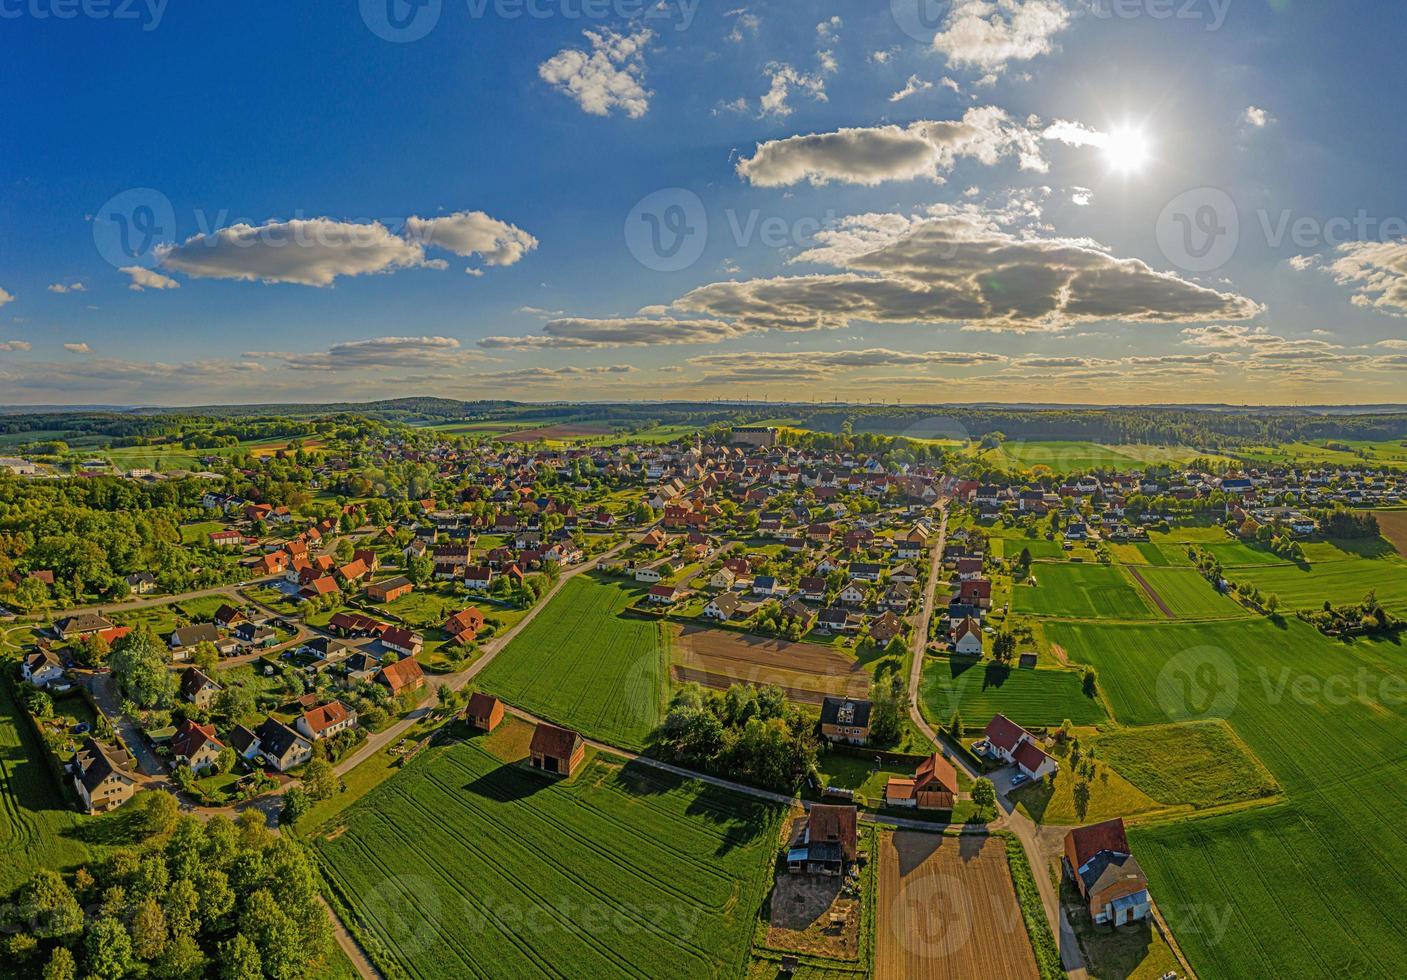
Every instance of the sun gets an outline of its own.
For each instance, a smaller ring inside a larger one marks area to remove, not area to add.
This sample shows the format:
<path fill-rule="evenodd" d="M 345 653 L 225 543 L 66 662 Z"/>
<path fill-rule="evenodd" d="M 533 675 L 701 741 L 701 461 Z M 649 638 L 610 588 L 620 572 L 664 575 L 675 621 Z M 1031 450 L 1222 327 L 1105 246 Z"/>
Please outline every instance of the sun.
<path fill-rule="evenodd" d="M 1145 133 L 1139 128 L 1128 126 L 1116 128 L 1109 133 L 1103 147 L 1105 157 L 1111 168 L 1119 173 L 1130 174 L 1143 170 L 1150 156 L 1150 143 Z"/>

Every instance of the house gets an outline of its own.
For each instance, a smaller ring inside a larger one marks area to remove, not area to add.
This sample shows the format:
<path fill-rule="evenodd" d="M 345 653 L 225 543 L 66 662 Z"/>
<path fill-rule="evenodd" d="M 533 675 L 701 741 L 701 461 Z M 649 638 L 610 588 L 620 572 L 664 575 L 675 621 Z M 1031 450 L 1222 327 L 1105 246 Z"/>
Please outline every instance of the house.
<path fill-rule="evenodd" d="M 1147 880 L 1138 863 L 1131 853 L 1122 819 L 1116 818 L 1099 824 L 1073 829 L 1065 837 L 1062 866 L 1065 875 L 1073 881 L 1088 904 L 1090 915 L 1096 924 L 1123 925 L 1148 918 L 1151 913 L 1151 902 L 1147 888 Z"/>
<path fill-rule="evenodd" d="M 218 627 L 231 628 L 245 621 L 246 617 L 242 610 L 227 604 L 222 604 L 216 611 L 213 617 L 213 621 Z"/>
<path fill-rule="evenodd" d="M 739 611 L 742 605 L 741 598 L 735 593 L 727 592 L 712 598 L 703 610 L 703 616 L 722 622 L 730 621 Z"/>
<path fill-rule="evenodd" d="M 91 813 L 103 812 L 121 805 L 135 794 L 139 781 L 126 770 L 119 756 L 91 737 L 86 737 L 81 744 L 70 766 L 76 789 L 87 811 Z"/>
<path fill-rule="evenodd" d="M 150 572 L 138 572 L 126 576 L 125 581 L 130 594 L 139 596 L 151 594 L 157 590 L 157 583 L 155 578 Z"/>
<path fill-rule="evenodd" d="M 425 676 L 419 663 L 412 656 L 381 667 L 375 674 L 374 681 L 383 685 L 388 689 L 392 697 L 397 697 L 406 692 L 421 690 L 425 687 Z"/>
<path fill-rule="evenodd" d="M 892 611 L 887 611 L 870 623 L 869 632 L 872 639 L 881 646 L 886 645 L 896 638 L 902 635 L 904 630 L 904 621 Z"/>
<path fill-rule="evenodd" d="M 102 616 L 94 614 L 79 614 L 63 618 L 55 623 L 55 631 L 61 640 L 70 641 L 101 633 L 113 628 L 114 624 Z"/>
<path fill-rule="evenodd" d="M 854 862 L 857 856 L 857 808 L 813 803 L 804 822 L 799 823 L 790 843 L 787 855 L 788 870 L 793 873 L 821 874 L 834 876 L 843 874 L 848 864 Z"/>
<path fill-rule="evenodd" d="M 497 698 L 482 692 L 475 692 L 470 698 L 464 710 L 464 715 L 467 721 L 476 728 L 486 732 L 491 732 L 503 721 L 505 710 L 503 703 Z"/>
<path fill-rule="evenodd" d="M 209 708 L 222 688 L 198 668 L 191 667 L 182 672 L 179 688 L 179 694 L 182 699 L 203 709 Z"/>
<path fill-rule="evenodd" d="M 819 629 L 832 633 L 840 633 L 853 632 L 859 628 L 859 618 L 847 610 L 836 607 L 821 609 L 817 617 L 817 625 Z"/>
<path fill-rule="evenodd" d="M 244 544 L 245 540 L 244 536 L 238 531 L 229 529 L 209 533 L 208 539 L 213 547 L 225 549 L 238 548 Z"/>
<path fill-rule="evenodd" d="M 242 725 L 236 725 L 231 731 L 227 742 L 239 757 L 247 761 L 252 760 L 259 754 L 259 740 L 253 731 Z"/>
<path fill-rule="evenodd" d="M 335 575 L 344 582 L 350 584 L 355 584 L 371 573 L 365 562 L 354 558 L 353 560 L 336 568 Z"/>
<path fill-rule="evenodd" d="M 660 582 L 662 577 L 661 573 L 658 567 L 640 567 L 635 570 L 634 575 L 635 581 L 648 584 L 655 584 Z"/>
<path fill-rule="evenodd" d="M 445 633 L 451 637 L 453 641 L 462 645 L 468 645 L 476 639 L 479 632 L 483 629 L 485 622 L 482 612 L 473 606 L 453 615 L 446 620 L 442 628 Z"/>
<path fill-rule="evenodd" d="M 493 572 L 491 568 L 485 565 L 468 567 L 465 572 L 464 583 L 467 588 L 485 590 L 491 586 L 493 578 Z"/>
<path fill-rule="evenodd" d="M 182 651 L 187 651 L 204 642 L 215 644 L 221 640 L 220 632 L 214 624 L 199 624 L 180 628 L 173 631 L 169 640 L 169 647 L 179 655 Z"/>
<path fill-rule="evenodd" d="M 958 788 L 956 769 L 950 761 L 940 754 L 934 753 L 920 763 L 912 779 L 891 778 L 886 785 L 885 802 L 887 806 L 929 810 L 951 810 L 957 798 Z"/>
<path fill-rule="evenodd" d="M 373 618 L 360 613 L 340 611 L 332 616 L 328 624 L 330 629 L 345 637 L 366 637 L 379 636 L 390 626 Z"/>
<path fill-rule="evenodd" d="M 1042 750 L 1034 736 L 999 713 L 989 723 L 984 731 L 991 753 L 1004 762 L 1015 765 L 1019 771 L 1030 779 L 1037 781 L 1058 770 L 1058 762 Z"/>
<path fill-rule="evenodd" d="M 709 580 L 709 586 L 712 588 L 726 591 L 732 588 L 737 580 L 736 574 L 729 568 L 723 567 L 713 574 Z"/>
<path fill-rule="evenodd" d="M 386 629 L 380 636 L 381 643 L 385 648 L 405 657 L 414 657 L 419 655 L 423 649 L 424 639 L 422 635 L 406 628 L 393 626 Z"/>
<path fill-rule="evenodd" d="M 976 619 L 971 617 L 965 617 L 955 628 L 953 632 L 954 651 L 962 655 L 979 656 L 983 653 L 983 638 L 980 625 Z"/>
<path fill-rule="evenodd" d="M 902 613 L 907 609 L 911 601 L 912 593 L 907 586 L 897 583 L 892 583 L 884 592 L 882 599 L 882 604 L 892 610 Z"/>
<path fill-rule="evenodd" d="M 409 579 L 401 575 L 378 583 L 372 583 L 366 587 L 366 594 L 372 601 L 380 603 L 389 603 L 413 591 L 414 586 Z"/>
<path fill-rule="evenodd" d="M 42 688 L 58 681 L 63 677 L 64 667 L 58 656 L 45 645 L 25 656 L 21 664 L 20 671 L 22 679 L 36 687 Z"/>
<path fill-rule="evenodd" d="M 236 638 L 242 642 L 254 647 L 269 648 L 278 644 L 278 635 L 271 626 L 246 621 L 236 626 L 233 632 Z"/>
<path fill-rule="evenodd" d="M 856 606 L 863 605 L 866 597 L 866 589 L 862 582 L 852 580 L 841 590 L 838 596 L 838 601 L 845 605 Z"/>
<path fill-rule="evenodd" d="M 762 575 L 755 578 L 752 584 L 752 591 L 754 595 L 770 597 L 776 595 L 785 593 L 785 587 L 773 576 Z"/>
<path fill-rule="evenodd" d="M 335 578 L 331 575 L 320 575 L 312 578 L 298 593 L 301 598 L 306 599 L 320 598 L 331 595 L 340 594 L 341 589 Z"/>
<path fill-rule="evenodd" d="M 960 582 L 954 601 L 982 609 L 989 609 L 991 605 L 991 583 L 989 579 L 978 578 Z"/>
<path fill-rule="evenodd" d="M 681 592 L 674 584 L 658 584 L 651 587 L 648 591 L 648 601 L 652 604 L 670 605 L 676 602 Z"/>
<path fill-rule="evenodd" d="M 982 577 L 984 562 L 981 557 L 965 556 L 957 559 L 956 567 L 960 580 L 965 581 L 975 580 Z"/>
<path fill-rule="evenodd" d="M 870 729 L 871 701 L 859 699 L 824 697 L 821 709 L 820 722 L 822 736 L 833 742 L 847 742 L 851 744 L 862 745 L 868 742 Z"/>
<path fill-rule="evenodd" d="M 311 760 L 313 755 L 312 743 L 287 726 L 270 716 L 254 732 L 257 742 L 258 752 L 262 754 L 270 767 L 280 772 L 286 772 Z"/>
<path fill-rule="evenodd" d="M 820 602 L 824 600 L 826 591 L 826 580 L 821 576 L 806 576 L 799 579 L 798 590 L 802 598 L 809 601 Z"/>
<path fill-rule="evenodd" d="M 557 775 L 570 776 L 584 759 L 585 743 L 581 736 L 576 732 L 544 722 L 538 722 L 529 746 L 531 767 Z"/>
<path fill-rule="evenodd" d="M 305 711 L 297 720 L 297 731 L 304 736 L 315 741 L 331 737 L 343 731 L 355 728 L 357 724 L 357 716 L 355 711 L 339 700 L 334 700 Z"/>
<path fill-rule="evenodd" d="M 198 773 L 213 768 L 217 762 L 224 745 L 216 736 L 214 725 L 201 725 L 187 719 L 179 724 L 170 745 L 173 760 L 178 764 L 184 764 L 194 772 Z"/>

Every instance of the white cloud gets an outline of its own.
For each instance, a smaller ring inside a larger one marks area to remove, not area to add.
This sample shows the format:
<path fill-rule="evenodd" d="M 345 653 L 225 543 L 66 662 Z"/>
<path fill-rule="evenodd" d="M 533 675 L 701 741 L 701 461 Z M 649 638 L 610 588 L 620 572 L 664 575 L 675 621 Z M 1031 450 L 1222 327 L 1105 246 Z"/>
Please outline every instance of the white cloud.
<path fill-rule="evenodd" d="M 480 382 L 514 386 L 553 385 L 609 376 L 617 376 L 635 373 L 637 369 L 633 365 L 617 364 L 591 367 L 573 366 L 553 368 L 539 366 L 471 375 L 463 380 L 470 382 Z"/>
<path fill-rule="evenodd" d="M 934 219 L 909 219 L 899 215 L 861 215 L 846 219 L 839 227 L 817 233 L 818 246 L 795 257 L 794 262 L 833 266 L 840 272 L 709 284 L 692 290 L 673 304 L 678 311 L 730 321 L 758 330 L 805 330 L 846 327 L 854 321 L 880 323 L 964 323 L 967 327 L 994 330 L 1054 330 L 1085 322 L 1173 323 L 1217 319 L 1244 320 L 1260 314 L 1263 307 L 1244 297 L 1213 289 L 1155 270 L 1140 260 L 1115 257 L 1093 241 L 1056 238 L 1017 237 L 976 216 L 956 213 Z"/>
<path fill-rule="evenodd" d="M 63 294 L 83 292 L 86 290 L 85 283 L 78 281 L 70 284 L 58 283 L 51 284 L 47 287 L 48 291 L 57 294 Z"/>
<path fill-rule="evenodd" d="M 1242 114 L 1243 122 L 1254 128 L 1264 128 L 1275 121 L 1275 117 L 1266 110 L 1252 105 L 1247 107 Z"/>
<path fill-rule="evenodd" d="M 922 79 L 916 74 L 911 74 L 904 87 L 888 96 L 891 103 L 902 101 L 910 96 L 935 88 L 933 83 Z"/>
<path fill-rule="evenodd" d="M 92 352 L 90 346 L 84 342 L 78 342 L 74 343 L 67 343 L 63 344 L 63 348 L 71 353 L 80 354 L 88 354 Z"/>
<path fill-rule="evenodd" d="M 1192 346 L 1222 348 L 1247 348 L 1259 346 L 1271 346 L 1283 343 L 1285 338 L 1270 334 L 1265 326 L 1249 326 L 1241 324 L 1213 324 L 1184 328 L 1181 332 L 1183 343 Z"/>
<path fill-rule="evenodd" d="M 476 352 L 462 350 L 458 339 L 440 336 L 398 337 L 389 336 L 334 344 L 325 352 L 300 353 L 247 351 L 243 356 L 252 361 L 277 360 L 290 369 L 298 371 L 368 371 L 388 368 L 455 369 L 486 359 Z"/>
<path fill-rule="evenodd" d="M 874 63 L 881 64 L 887 64 L 895 52 L 893 48 L 888 50 L 877 50 L 872 52 L 869 56 L 869 60 Z"/>
<path fill-rule="evenodd" d="M 747 37 L 757 37 L 760 25 L 760 17 L 746 8 L 738 8 L 725 12 L 724 17 L 733 19 L 733 24 L 729 33 L 725 36 L 726 40 L 732 43 L 740 43 Z"/>
<path fill-rule="evenodd" d="M 938 82 L 939 86 L 950 90 L 955 93 L 961 93 L 960 84 L 951 77 L 945 76 Z"/>
<path fill-rule="evenodd" d="M 1102 147 L 1108 144 L 1110 136 L 1078 122 L 1063 120 L 1057 120 L 1045 128 L 1041 135 L 1044 140 L 1058 141 L 1074 147 L 1082 147 L 1087 146 Z"/>
<path fill-rule="evenodd" d="M 1093 193 L 1091 189 L 1077 186 L 1071 189 L 1071 202 L 1077 206 L 1084 207 L 1091 205 Z"/>
<path fill-rule="evenodd" d="M 1051 38 L 1066 28 L 1071 20 L 1070 12 L 1060 0 L 955 0 L 940 30 L 933 39 L 933 49 L 947 56 L 949 64 L 956 67 L 975 68 L 994 74 L 1003 71 L 1009 62 L 1028 60 L 1051 51 Z"/>
<path fill-rule="evenodd" d="M 800 72 L 790 64 L 780 63 L 771 63 L 763 70 L 770 82 L 769 90 L 761 96 L 759 103 L 761 116 L 785 117 L 793 112 L 789 100 L 794 87 L 816 101 L 827 102 L 824 77 L 820 74 L 808 74 Z"/>
<path fill-rule="evenodd" d="M 1352 303 L 1387 315 L 1401 317 L 1407 316 L 1407 241 L 1392 241 L 1376 242 L 1367 241 L 1346 243 L 1338 246 L 1339 257 L 1325 269 L 1338 285 L 1348 286 L 1353 290 Z"/>
<path fill-rule="evenodd" d="M 1296 255 L 1287 260 L 1287 263 L 1293 270 L 1303 272 L 1320 265 L 1321 260 L 1320 256 L 1310 255 Z"/>
<path fill-rule="evenodd" d="M 888 125 L 788 137 L 759 144 L 751 157 L 741 159 L 736 167 L 739 175 L 754 185 L 767 187 L 788 186 L 807 179 L 815 185 L 834 181 L 870 185 L 890 180 L 907 180 L 921 177 L 937 180 L 961 158 L 973 158 L 989 167 L 1008 155 L 1017 155 L 1022 169 L 1041 172 L 1047 168 L 1034 135 L 999 108 L 990 106 L 969 108 L 961 120 L 919 121 L 904 127 Z"/>
<path fill-rule="evenodd" d="M 147 289 L 153 289 L 162 290 L 179 288 L 179 284 L 176 280 L 141 266 L 122 267 L 119 271 L 129 276 L 131 281 L 128 288 L 134 291 L 143 291 Z"/>
<path fill-rule="evenodd" d="M 161 266 L 196 277 L 328 286 L 338 277 L 387 272 L 426 264 L 423 247 L 398 236 L 378 222 L 353 223 L 324 218 L 271 221 L 257 227 L 241 223 L 206 234 L 195 235 L 179 245 L 158 246 L 157 252 Z"/>
<path fill-rule="evenodd" d="M 3 306 L 11 302 L 15 299 L 14 295 L 3 288 L 0 288 L 0 306 Z"/>
<path fill-rule="evenodd" d="M 16 340 L 12 340 L 0 342 L 0 352 L 24 352 L 32 349 L 32 344 L 26 341 Z"/>
<path fill-rule="evenodd" d="M 539 66 L 539 76 L 560 92 L 570 97 L 588 114 L 608 117 L 614 109 L 620 109 L 630 118 L 639 118 L 646 114 L 652 93 L 644 87 L 644 48 L 655 36 L 648 28 L 626 35 L 609 30 L 582 32 L 592 45 L 590 52 L 573 48 L 563 49 Z"/>
<path fill-rule="evenodd" d="M 816 29 L 818 37 L 823 41 L 831 41 L 837 38 L 839 29 L 843 26 L 842 18 L 837 15 L 824 20 L 817 24 Z"/>
<path fill-rule="evenodd" d="M 682 319 L 660 316 L 636 316 L 609 318 L 561 317 L 545 323 L 542 333 L 518 337 L 486 337 L 477 342 L 480 348 L 514 350 L 600 348 L 634 347 L 661 344 L 687 344 L 714 343 L 734 338 L 748 332 L 745 328 L 717 320 Z"/>
<path fill-rule="evenodd" d="M 406 238 L 425 247 L 434 246 L 447 250 L 461 257 L 479 255 L 488 266 L 506 266 L 514 264 L 540 244 L 534 236 L 511 224 L 493 218 L 481 211 L 455 213 L 430 219 L 411 217 L 406 221 Z"/>

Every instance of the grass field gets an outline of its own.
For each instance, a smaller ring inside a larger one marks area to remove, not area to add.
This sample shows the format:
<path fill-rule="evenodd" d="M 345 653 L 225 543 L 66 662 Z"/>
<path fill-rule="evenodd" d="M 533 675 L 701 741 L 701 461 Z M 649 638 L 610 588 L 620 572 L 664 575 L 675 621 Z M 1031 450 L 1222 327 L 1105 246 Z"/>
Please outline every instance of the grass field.
<path fill-rule="evenodd" d="M 1203 808 L 1269 797 L 1280 791 L 1272 776 L 1224 720 L 1216 720 L 1134 728 L 1122 728 L 1098 734 L 1089 740 L 1100 758 L 1148 796 L 1164 804 Z"/>
<path fill-rule="evenodd" d="M 374 957 L 388 977 L 692 977 L 741 975 L 776 854 L 781 808 L 607 756 L 592 758 L 570 782 L 558 782 L 490 753 L 499 735 L 521 723 L 510 721 L 492 736 L 433 750 L 343 814 L 338 828 L 314 841 L 319 860 L 342 899 L 350 903 Z M 514 751 L 502 755 L 517 756 L 522 739 L 510 738 Z"/>
<path fill-rule="evenodd" d="M 640 750 L 662 718 L 668 681 L 668 628 L 663 622 L 622 614 L 638 590 L 581 574 L 567 582 L 555 598 L 496 657 L 478 678 L 479 686 L 532 713 L 621 747 Z"/>
<path fill-rule="evenodd" d="M 1215 590 L 1209 581 L 1194 569 L 1151 566 L 1137 569 L 1137 573 L 1158 596 L 1176 618 L 1229 618 L 1251 614 L 1231 599 Z"/>
<path fill-rule="evenodd" d="M 1407 562 L 1395 555 L 1376 558 L 1347 557 L 1340 560 L 1318 561 L 1306 566 L 1292 564 L 1264 565 L 1242 568 L 1228 574 L 1231 579 L 1253 583 L 1265 594 L 1279 594 L 1282 606 L 1291 609 L 1317 607 L 1326 600 L 1339 604 L 1359 601 L 1370 591 L 1375 591 L 1382 605 L 1400 612 L 1407 608 Z"/>
<path fill-rule="evenodd" d="M 89 858 L 89 849 L 79 836 L 79 830 L 87 819 L 68 807 L 53 775 L 43 760 L 45 750 L 13 701 L 8 680 L 0 680 L 0 847 L 5 857 L 0 863 L 0 896 L 8 895 L 39 868 L 67 869 L 82 863 Z M 0 666 L 9 670 L 9 663 Z"/>
<path fill-rule="evenodd" d="M 921 697 L 926 716 L 931 722 L 946 724 L 955 711 L 961 711 L 965 724 L 976 727 L 984 726 L 996 713 L 1003 713 L 1019 724 L 1034 726 L 1057 726 L 1067 718 L 1078 726 L 1095 725 L 1105 720 L 1106 714 L 1100 702 L 1083 694 L 1081 673 L 1069 670 L 1008 668 L 991 661 L 974 661 L 963 658 L 931 658 L 925 664 Z"/>
<path fill-rule="evenodd" d="M 1120 567 L 1112 565 L 1058 562 L 1042 562 L 1031 566 L 1036 585 L 1022 584 L 1013 589 L 1012 610 L 1039 616 L 1136 620 L 1161 618 L 1162 614 L 1154 608 L 1143 592 Z"/>
<path fill-rule="evenodd" d="M 994 466 L 1010 469 L 1032 469 L 1043 466 L 1055 472 L 1098 469 L 1115 469 L 1126 470 L 1154 464 L 1180 464 L 1201 456 L 1216 458 L 1215 454 L 1201 453 L 1188 447 L 1144 445 L 1109 445 L 1085 441 L 1009 441 L 994 449 L 973 453 L 986 462 Z"/>
<path fill-rule="evenodd" d="M 1139 625 L 1049 624 L 1048 633 L 1077 661 L 1094 663 L 1116 716 L 1125 724 L 1148 725 L 1193 718 L 1224 717 L 1285 790 L 1285 803 L 1241 812 L 1134 828 L 1133 845 L 1160 906 L 1201 976 L 1400 976 L 1407 972 L 1407 875 L 1399 859 L 1407 840 L 1407 803 L 1395 778 L 1407 758 L 1407 685 L 1403 684 L 1401 646 L 1388 641 L 1338 644 L 1295 620 L 1250 619 L 1214 623 Z"/>
<path fill-rule="evenodd" d="M 1335 446 L 1344 446 L 1348 449 L 1329 448 L 1327 443 L 1293 443 L 1270 446 L 1247 447 L 1235 451 L 1238 457 L 1254 462 L 1277 463 L 1342 464 L 1407 463 L 1407 442 L 1400 440 L 1375 441 L 1357 440 L 1332 440 Z"/>

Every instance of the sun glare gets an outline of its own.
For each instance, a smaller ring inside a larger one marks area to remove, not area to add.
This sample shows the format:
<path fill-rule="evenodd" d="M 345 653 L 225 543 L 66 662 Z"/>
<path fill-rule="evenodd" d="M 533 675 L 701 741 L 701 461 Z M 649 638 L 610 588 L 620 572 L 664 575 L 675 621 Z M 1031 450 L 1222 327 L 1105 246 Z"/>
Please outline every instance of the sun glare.
<path fill-rule="evenodd" d="M 1106 159 L 1113 170 L 1127 175 L 1141 170 L 1147 162 L 1150 154 L 1150 146 L 1148 138 L 1141 129 L 1126 126 L 1114 129 L 1109 134 L 1103 148 Z"/>

